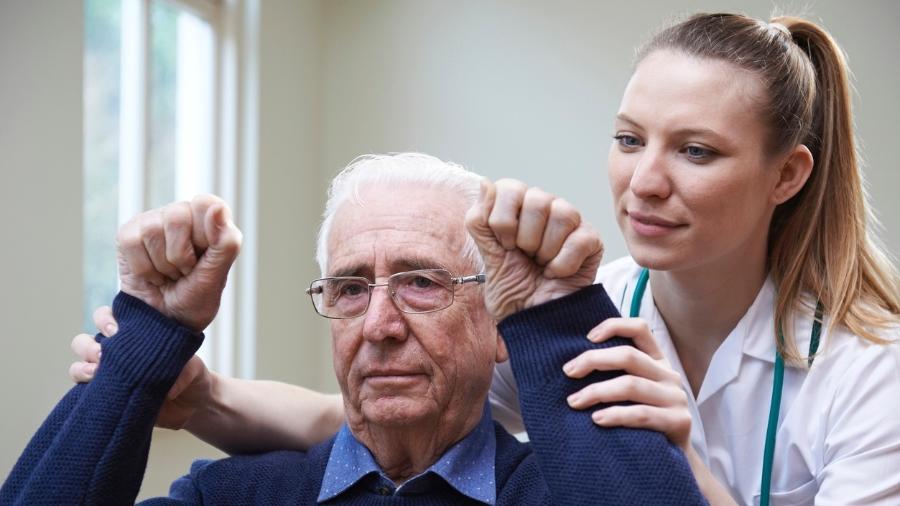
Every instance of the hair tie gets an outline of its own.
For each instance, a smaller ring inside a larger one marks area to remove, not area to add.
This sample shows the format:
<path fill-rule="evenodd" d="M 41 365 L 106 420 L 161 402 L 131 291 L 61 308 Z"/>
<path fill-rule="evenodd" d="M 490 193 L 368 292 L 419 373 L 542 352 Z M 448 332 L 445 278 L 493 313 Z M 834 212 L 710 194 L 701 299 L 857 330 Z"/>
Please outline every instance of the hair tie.
<path fill-rule="evenodd" d="M 767 27 L 781 32 L 786 35 L 790 38 L 792 38 L 792 35 L 790 31 L 786 26 L 781 23 L 777 22 L 767 22 Z"/>

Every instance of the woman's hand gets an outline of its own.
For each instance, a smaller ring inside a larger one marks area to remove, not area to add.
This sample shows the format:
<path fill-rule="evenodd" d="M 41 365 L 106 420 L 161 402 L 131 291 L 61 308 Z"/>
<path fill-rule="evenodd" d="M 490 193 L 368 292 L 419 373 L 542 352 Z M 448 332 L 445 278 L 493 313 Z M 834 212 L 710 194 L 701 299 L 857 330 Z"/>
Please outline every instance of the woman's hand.
<path fill-rule="evenodd" d="M 593 371 L 625 370 L 626 374 L 607 381 L 594 383 L 569 396 L 568 403 L 573 409 L 587 409 L 599 403 L 609 403 L 629 401 L 635 404 L 610 406 L 596 411 L 592 414 L 593 421 L 598 425 L 607 427 L 622 426 L 655 430 L 663 433 L 675 444 L 687 453 L 690 449 L 691 417 L 688 407 L 687 396 L 682 386 L 681 377 L 671 366 L 663 355 L 644 320 L 637 318 L 609 318 L 590 331 L 587 337 L 593 342 L 600 343 L 614 336 L 632 339 L 635 347 L 621 346 L 586 351 L 564 365 L 564 372 L 571 378 L 583 378 Z"/>
<path fill-rule="evenodd" d="M 688 408 L 687 394 L 682 386 L 681 377 L 670 365 L 654 339 L 646 322 L 639 318 L 609 318 L 590 331 L 587 337 L 593 342 L 600 343 L 614 336 L 632 339 L 635 346 L 620 346 L 586 351 L 564 365 L 565 374 L 573 378 L 583 378 L 593 371 L 624 370 L 625 374 L 610 380 L 594 383 L 569 396 L 568 403 L 573 409 L 588 409 L 599 403 L 630 402 L 635 404 L 610 406 L 593 412 L 592 419 L 598 425 L 606 427 L 620 426 L 649 429 L 664 433 L 670 441 L 684 452 L 702 493 L 712 505 L 736 505 L 726 488 L 712 474 L 690 442 L 692 418 Z"/>
<path fill-rule="evenodd" d="M 156 426 L 175 430 L 183 428 L 191 419 L 196 412 L 212 402 L 212 386 L 215 380 L 214 376 L 196 354 L 188 362 L 169 391 L 156 422 Z M 80 383 L 92 381 L 100 364 L 101 347 L 90 334 L 79 334 L 72 339 L 71 347 L 79 360 L 70 365 L 69 374 L 73 381 Z M 104 336 L 111 339 L 116 334 L 118 327 L 109 306 L 102 306 L 93 313 L 94 323 Z"/>

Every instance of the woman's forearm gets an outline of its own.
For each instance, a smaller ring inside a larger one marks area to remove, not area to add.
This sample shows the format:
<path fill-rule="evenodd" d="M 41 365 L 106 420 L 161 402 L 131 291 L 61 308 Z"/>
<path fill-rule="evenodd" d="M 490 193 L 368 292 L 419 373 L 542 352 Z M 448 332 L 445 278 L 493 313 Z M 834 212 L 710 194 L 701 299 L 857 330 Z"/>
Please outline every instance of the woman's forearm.
<path fill-rule="evenodd" d="M 336 433 L 344 419 L 343 405 L 340 394 L 324 394 L 301 387 L 273 381 L 235 379 L 211 372 L 212 380 L 210 401 L 195 413 L 184 427 L 197 437 L 231 454 L 252 453 L 286 449 L 305 450 L 318 443 L 326 440 Z"/>
<path fill-rule="evenodd" d="M 736 502 L 731 496 L 726 487 L 717 480 L 695 450 L 691 446 L 685 453 L 700 490 L 711 506 L 737 506 Z"/>

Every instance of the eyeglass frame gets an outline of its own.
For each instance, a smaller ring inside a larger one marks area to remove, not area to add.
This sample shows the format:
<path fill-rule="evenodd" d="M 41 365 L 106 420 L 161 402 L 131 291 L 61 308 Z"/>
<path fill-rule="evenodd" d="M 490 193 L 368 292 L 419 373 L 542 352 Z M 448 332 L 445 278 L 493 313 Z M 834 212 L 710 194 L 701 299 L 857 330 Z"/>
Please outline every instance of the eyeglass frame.
<path fill-rule="evenodd" d="M 455 290 L 457 285 L 472 283 L 482 284 L 486 282 L 486 274 L 481 273 L 465 276 L 456 276 L 447 269 L 437 268 L 433 269 L 417 269 L 395 273 L 388 277 L 384 283 L 370 283 L 368 278 L 360 276 L 334 276 L 315 279 L 305 291 L 309 295 L 315 311 L 320 316 L 330 319 L 352 319 L 365 315 L 371 303 L 374 288 L 381 286 L 388 287 L 392 279 L 396 277 L 422 271 L 428 272 L 443 271 L 449 274 L 451 283 L 451 295 L 449 303 L 445 306 L 425 311 L 409 311 L 400 307 L 395 298 L 397 292 L 389 290 L 390 298 L 399 311 L 408 314 L 424 314 L 436 312 L 449 308 L 455 301 Z M 366 305 L 362 312 L 356 315 L 343 317 L 327 316 L 321 313 L 316 305 L 312 290 L 315 283 L 324 281 L 337 280 L 360 280 L 366 283 L 368 297 Z"/>

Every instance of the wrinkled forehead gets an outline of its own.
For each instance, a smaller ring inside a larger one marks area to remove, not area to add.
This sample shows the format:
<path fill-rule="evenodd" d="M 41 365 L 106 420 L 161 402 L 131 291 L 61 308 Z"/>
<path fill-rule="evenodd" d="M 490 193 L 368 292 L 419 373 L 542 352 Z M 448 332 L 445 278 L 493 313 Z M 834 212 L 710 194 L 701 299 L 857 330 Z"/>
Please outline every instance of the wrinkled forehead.
<path fill-rule="evenodd" d="M 422 268 L 444 268 L 458 275 L 471 268 L 464 253 L 467 235 L 464 220 L 467 204 L 462 197 L 442 188 L 413 183 L 405 183 L 392 186 L 378 185 L 362 188 L 356 196 L 342 203 L 336 212 L 328 242 L 328 276 L 343 275 L 384 276 L 397 272 Z"/>

